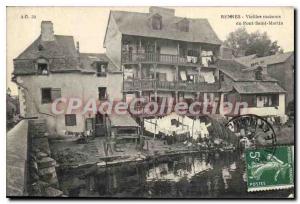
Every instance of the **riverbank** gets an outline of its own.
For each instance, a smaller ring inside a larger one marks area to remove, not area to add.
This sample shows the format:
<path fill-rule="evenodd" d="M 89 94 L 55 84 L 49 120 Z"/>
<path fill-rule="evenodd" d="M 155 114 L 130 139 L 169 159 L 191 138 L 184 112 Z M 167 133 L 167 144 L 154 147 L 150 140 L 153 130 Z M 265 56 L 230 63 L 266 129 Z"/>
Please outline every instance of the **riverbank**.
<path fill-rule="evenodd" d="M 133 162 L 141 162 L 147 160 L 156 159 L 161 157 L 184 154 L 188 154 L 200 152 L 211 152 L 220 151 L 220 149 L 204 147 L 204 145 L 199 143 L 197 144 L 187 142 L 175 143 L 170 145 L 166 144 L 166 141 L 149 137 L 144 137 L 144 145 L 142 146 L 133 142 L 129 142 L 117 144 L 115 148 L 110 149 L 110 151 L 105 151 L 105 146 L 106 138 L 95 137 L 97 138 L 90 139 L 87 144 L 80 144 L 76 142 L 76 138 L 60 139 L 50 139 L 50 147 L 53 157 L 59 164 L 61 168 L 75 168 L 84 166 L 95 165 L 102 167 Z M 223 151 L 227 150 L 221 149 Z"/>
<path fill-rule="evenodd" d="M 94 165 L 101 167 L 133 162 L 140 162 L 166 156 L 168 156 L 201 152 L 210 152 L 231 151 L 235 148 L 230 148 L 226 149 L 221 147 L 209 148 L 202 143 L 178 142 L 173 144 L 169 144 L 164 140 L 145 136 L 143 147 L 135 142 L 125 142 L 117 144 L 116 147 L 105 151 L 106 138 L 97 137 L 89 139 L 88 143 L 82 144 L 75 141 L 79 138 L 74 137 L 62 138 L 52 137 L 49 141 L 52 157 L 57 161 L 61 168 L 75 168 L 85 166 Z M 281 128 L 274 128 L 277 136 L 277 144 L 294 144 L 294 127 L 283 127 Z"/>

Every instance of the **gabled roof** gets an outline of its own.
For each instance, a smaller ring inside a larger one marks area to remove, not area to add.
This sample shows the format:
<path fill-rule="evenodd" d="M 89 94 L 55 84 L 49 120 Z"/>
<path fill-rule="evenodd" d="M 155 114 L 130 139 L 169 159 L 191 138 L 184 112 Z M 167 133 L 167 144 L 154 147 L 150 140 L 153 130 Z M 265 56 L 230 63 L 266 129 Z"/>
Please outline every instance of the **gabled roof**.
<path fill-rule="evenodd" d="M 248 67 L 234 60 L 230 59 L 218 59 L 217 64 L 220 70 L 221 71 L 235 81 L 256 81 L 254 71 Z M 264 74 L 262 80 L 258 80 L 261 81 L 268 81 L 277 82 L 277 80 L 266 74 Z"/>
<path fill-rule="evenodd" d="M 96 70 L 94 66 L 92 66 L 94 62 L 107 62 L 108 64 L 107 71 L 110 72 L 121 72 L 120 68 L 119 68 L 108 58 L 106 54 L 102 53 L 80 53 L 80 66 L 83 72 L 96 72 Z"/>
<path fill-rule="evenodd" d="M 276 64 L 285 62 L 288 58 L 294 54 L 294 52 L 285 52 L 287 53 L 278 54 L 262 57 L 257 57 L 255 54 L 253 55 L 243 57 L 235 58 L 236 61 L 245 65 L 246 66 L 260 65 L 264 65 L 264 66 L 272 64 Z"/>
<path fill-rule="evenodd" d="M 136 12 L 116 11 L 111 11 L 110 15 L 115 21 L 119 30 L 122 34 L 149 37 L 166 39 L 183 41 L 190 42 L 197 42 L 213 44 L 220 45 L 221 42 L 212 28 L 207 19 L 196 19 L 188 18 L 189 24 L 189 32 L 179 32 L 176 23 L 185 18 L 169 15 L 162 15 L 162 30 L 153 30 L 149 22 L 149 17 L 154 13 L 140 13 Z"/>
<path fill-rule="evenodd" d="M 55 41 L 42 41 L 40 36 L 24 51 L 14 60 L 14 74 L 18 75 L 31 74 L 36 74 L 35 65 L 34 66 L 35 61 L 39 58 L 44 58 L 49 60 L 50 72 L 74 72 L 91 73 L 95 73 L 95 69 L 92 65 L 93 62 L 98 61 L 103 61 L 108 63 L 108 72 L 120 72 L 120 68 L 117 67 L 105 54 L 101 53 L 82 53 L 78 54 L 77 50 L 75 47 L 73 36 L 55 35 Z"/>
<path fill-rule="evenodd" d="M 76 58 L 77 56 L 77 52 L 75 47 L 74 42 L 73 36 L 55 35 L 55 40 L 53 41 L 42 41 L 40 36 L 24 51 L 15 59 L 35 59 L 42 56 L 42 57 L 49 58 L 56 58 L 71 57 Z M 41 46 L 42 50 L 39 50 L 39 46 Z"/>
<path fill-rule="evenodd" d="M 42 41 L 40 36 L 27 48 L 16 58 L 14 60 L 14 74 L 32 74 L 36 73 L 34 64 L 35 60 L 39 58 L 45 58 L 49 60 L 49 64 L 51 68 L 50 72 L 74 71 L 79 71 L 78 56 L 76 48 L 75 48 L 73 36 L 55 35 L 55 41 Z"/>
<path fill-rule="evenodd" d="M 277 93 L 285 93 L 286 91 L 282 88 L 275 82 L 267 82 L 261 81 L 263 82 L 236 82 L 234 83 L 234 87 L 237 92 L 241 94 L 254 94 L 254 93 L 258 94 Z"/>

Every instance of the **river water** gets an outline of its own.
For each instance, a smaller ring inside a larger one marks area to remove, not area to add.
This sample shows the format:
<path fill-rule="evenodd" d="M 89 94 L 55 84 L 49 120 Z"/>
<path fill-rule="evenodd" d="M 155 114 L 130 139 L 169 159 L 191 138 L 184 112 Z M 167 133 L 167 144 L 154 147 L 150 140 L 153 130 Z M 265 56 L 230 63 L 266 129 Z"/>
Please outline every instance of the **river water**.
<path fill-rule="evenodd" d="M 190 155 L 183 155 L 170 158 L 160 161 L 145 162 L 137 164 L 125 164 L 99 169 L 91 167 L 90 168 L 71 170 L 62 170 L 58 171 L 58 176 L 60 183 L 60 187 L 67 196 L 75 197 L 79 197 L 138 198 L 235 198 L 243 198 L 247 197 L 254 198 L 273 198 L 277 197 L 286 198 L 293 190 L 288 190 L 263 192 L 247 193 L 246 188 L 246 183 L 245 162 L 238 153 L 216 153 L 210 154 L 202 153 Z"/>

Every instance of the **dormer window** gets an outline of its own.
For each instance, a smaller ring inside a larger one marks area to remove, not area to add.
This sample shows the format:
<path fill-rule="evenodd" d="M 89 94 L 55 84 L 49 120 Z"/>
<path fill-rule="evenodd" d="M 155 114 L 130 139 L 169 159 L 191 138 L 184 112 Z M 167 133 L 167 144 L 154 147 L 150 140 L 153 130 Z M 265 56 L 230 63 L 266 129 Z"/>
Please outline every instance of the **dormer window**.
<path fill-rule="evenodd" d="M 161 30 L 162 28 L 162 16 L 158 15 L 160 14 L 156 14 L 152 16 L 152 28 L 155 30 Z"/>
<path fill-rule="evenodd" d="M 40 75 L 48 75 L 49 73 L 49 64 L 47 60 L 42 58 L 40 59 L 38 59 L 37 62 L 37 74 Z"/>
<path fill-rule="evenodd" d="M 184 19 L 178 22 L 177 25 L 178 30 L 184 32 L 189 32 L 189 20 L 185 18 Z"/>
<path fill-rule="evenodd" d="M 97 77 L 106 77 L 107 73 L 107 63 L 105 62 L 97 62 L 96 65 L 97 73 Z"/>
<path fill-rule="evenodd" d="M 262 67 L 258 67 L 255 73 L 255 79 L 258 80 L 262 80 Z"/>

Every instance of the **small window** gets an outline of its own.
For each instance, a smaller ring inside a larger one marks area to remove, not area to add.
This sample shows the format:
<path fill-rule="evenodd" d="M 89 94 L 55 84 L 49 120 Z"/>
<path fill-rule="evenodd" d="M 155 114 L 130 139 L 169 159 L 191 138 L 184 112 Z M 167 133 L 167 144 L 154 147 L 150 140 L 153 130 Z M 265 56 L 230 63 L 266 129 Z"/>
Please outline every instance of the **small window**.
<path fill-rule="evenodd" d="M 224 74 L 222 73 L 220 73 L 219 78 L 220 76 L 220 81 L 224 82 L 222 81 L 226 80 L 224 78 Z"/>
<path fill-rule="evenodd" d="M 106 100 L 107 98 L 106 87 L 99 87 L 98 90 L 99 100 Z"/>
<path fill-rule="evenodd" d="M 65 125 L 68 126 L 76 126 L 76 114 L 69 114 L 65 115 Z"/>
<path fill-rule="evenodd" d="M 61 89 L 59 88 L 42 88 L 41 91 L 41 100 L 42 104 L 50 103 L 52 102 L 56 99 L 61 97 Z"/>
<path fill-rule="evenodd" d="M 159 15 L 157 14 L 153 16 L 152 19 L 152 28 L 155 30 L 161 30 L 162 28 L 162 17 Z"/>
<path fill-rule="evenodd" d="M 48 68 L 48 64 L 46 63 L 38 63 L 37 67 L 38 65 L 38 70 L 37 71 L 38 75 L 48 75 L 49 73 Z"/>
<path fill-rule="evenodd" d="M 52 101 L 51 96 L 51 88 L 42 88 L 41 92 L 42 98 L 42 104 L 49 103 L 53 102 Z"/>
<path fill-rule="evenodd" d="M 224 102 L 228 102 L 228 95 L 226 94 L 224 94 L 224 100 L 223 98 Z"/>
<path fill-rule="evenodd" d="M 185 19 L 181 20 L 181 21 L 177 23 L 178 30 L 184 32 L 189 32 L 189 20 Z"/>
<path fill-rule="evenodd" d="M 262 80 L 262 68 L 260 67 L 258 67 L 256 73 L 255 71 L 255 76 L 256 80 Z"/>
<path fill-rule="evenodd" d="M 107 73 L 107 63 L 97 63 L 97 77 L 106 77 Z"/>

